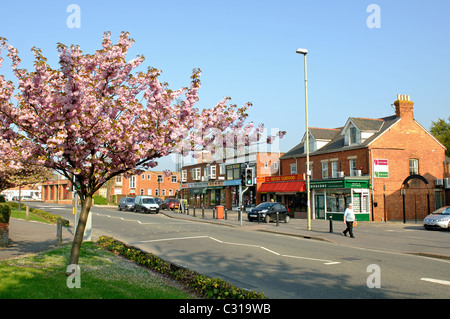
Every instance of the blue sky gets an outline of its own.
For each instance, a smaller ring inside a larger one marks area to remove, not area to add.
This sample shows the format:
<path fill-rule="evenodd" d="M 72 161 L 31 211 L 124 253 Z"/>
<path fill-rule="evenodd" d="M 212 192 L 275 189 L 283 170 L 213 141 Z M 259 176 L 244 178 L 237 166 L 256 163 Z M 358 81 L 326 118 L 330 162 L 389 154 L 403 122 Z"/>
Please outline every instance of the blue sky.
<path fill-rule="evenodd" d="M 56 43 L 78 44 L 86 54 L 100 48 L 103 31 L 112 31 L 112 41 L 116 41 L 121 31 L 128 31 L 136 41 L 129 53 L 131 58 L 142 53 L 146 58 L 144 65 L 158 68 L 163 71 L 161 78 L 174 89 L 187 86 L 193 68 L 202 68 L 202 74 L 199 107 L 211 107 L 224 96 L 230 96 L 233 103 L 241 105 L 248 101 L 253 103 L 249 119 L 257 123 L 264 123 L 267 128 L 286 130 L 287 134 L 279 144 L 281 151 L 286 152 L 298 143 L 305 130 L 303 57 L 295 52 L 297 48 L 308 48 L 308 83 L 309 123 L 311 127 L 333 128 L 344 125 L 348 117 L 378 118 L 395 114 L 392 105 L 398 94 L 408 94 L 415 103 L 414 110 L 416 120 L 429 130 L 432 120 L 450 117 L 450 0 L 410 1 L 347 0 L 343 1 L 259 0 L 221 1 L 217 0 L 201 1 L 99 1 L 57 0 L 19 1 L 1 2 L 0 19 L 0 34 L 19 50 L 24 66 L 31 67 L 33 59 L 30 49 L 34 46 L 40 47 L 52 66 L 57 67 Z M 65 21 L 72 14 L 65 11 L 71 3 L 80 7 L 81 28 L 69 28 Z M 373 12 L 366 12 L 369 4 L 377 4 L 380 10 L 380 28 L 369 28 L 366 21 Z M 172 162 L 163 160 L 158 168 L 173 168 Z M 5 66 L 0 72 L 6 73 Z"/>

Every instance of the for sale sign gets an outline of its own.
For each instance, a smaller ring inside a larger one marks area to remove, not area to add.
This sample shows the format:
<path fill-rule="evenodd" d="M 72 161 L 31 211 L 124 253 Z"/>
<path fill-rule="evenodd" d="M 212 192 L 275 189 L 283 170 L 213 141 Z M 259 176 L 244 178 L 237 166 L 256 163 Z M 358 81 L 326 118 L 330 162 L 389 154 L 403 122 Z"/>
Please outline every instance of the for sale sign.
<path fill-rule="evenodd" d="M 374 177 L 381 178 L 388 178 L 389 176 L 388 164 L 388 160 L 386 159 L 374 159 Z"/>

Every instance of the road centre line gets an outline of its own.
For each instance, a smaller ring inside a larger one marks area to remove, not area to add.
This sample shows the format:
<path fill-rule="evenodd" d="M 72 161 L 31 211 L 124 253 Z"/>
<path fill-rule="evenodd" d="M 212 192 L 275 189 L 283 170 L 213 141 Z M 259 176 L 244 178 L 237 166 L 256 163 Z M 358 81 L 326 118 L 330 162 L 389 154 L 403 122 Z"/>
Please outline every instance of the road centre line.
<path fill-rule="evenodd" d="M 138 220 L 133 219 L 129 219 L 117 216 L 118 217 L 114 216 L 106 215 L 98 213 L 95 213 L 95 215 L 104 217 L 120 219 L 124 221 L 128 221 L 137 222 L 142 225 L 159 224 L 157 223 L 144 223 Z"/>
<path fill-rule="evenodd" d="M 139 244 L 157 242 L 168 241 L 183 240 L 196 239 L 207 238 L 217 242 L 221 244 L 233 245 L 249 247 L 255 248 L 259 248 L 264 250 L 275 255 L 283 257 L 300 259 L 314 261 L 322 262 L 326 265 L 333 265 L 340 264 L 340 262 L 333 261 L 329 260 L 319 259 L 306 257 L 289 255 L 283 255 L 279 253 L 262 246 L 250 244 L 227 242 L 222 241 L 213 237 L 208 236 L 203 236 L 182 237 L 172 238 L 168 238 L 148 240 L 129 243 L 132 244 Z"/>

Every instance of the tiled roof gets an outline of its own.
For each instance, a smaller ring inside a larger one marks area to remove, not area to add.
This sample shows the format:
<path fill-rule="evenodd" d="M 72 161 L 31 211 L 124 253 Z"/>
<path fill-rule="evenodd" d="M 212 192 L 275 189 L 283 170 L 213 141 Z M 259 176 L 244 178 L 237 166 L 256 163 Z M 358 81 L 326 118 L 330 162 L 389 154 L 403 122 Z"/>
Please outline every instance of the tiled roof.
<path fill-rule="evenodd" d="M 352 117 L 348 118 L 358 127 L 360 131 L 367 132 L 371 132 L 375 133 L 360 144 L 344 145 L 345 137 L 342 133 L 343 127 L 336 129 L 324 129 L 310 128 L 311 134 L 317 139 L 322 139 L 317 136 L 326 136 L 331 137 L 330 142 L 319 149 L 310 153 L 310 155 L 315 155 L 340 151 L 363 148 L 367 147 L 369 144 L 400 119 L 394 115 L 388 117 L 377 119 L 356 118 Z M 303 142 L 301 142 L 280 158 L 283 159 L 306 156 Z"/>

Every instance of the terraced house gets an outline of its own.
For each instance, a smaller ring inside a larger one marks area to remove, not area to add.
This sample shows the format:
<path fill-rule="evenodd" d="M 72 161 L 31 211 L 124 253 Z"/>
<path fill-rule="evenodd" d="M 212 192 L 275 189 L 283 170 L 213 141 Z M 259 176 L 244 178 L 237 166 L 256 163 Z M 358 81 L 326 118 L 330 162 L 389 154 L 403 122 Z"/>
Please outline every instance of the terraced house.
<path fill-rule="evenodd" d="M 414 104 L 407 95 L 398 95 L 395 105 L 395 115 L 373 119 L 357 117 L 349 117 L 343 126 L 335 128 L 309 128 L 311 184 L 311 210 L 313 218 L 323 219 L 333 215 L 333 219 L 341 219 L 347 203 L 352 202 L 358 220 L 386 221 L 391 220 L 420 220 L 433 210 L 444 205 L 446 184 L 441 183 L 444 177 L 445 157 L 445 147 L 440 143 L 419 123 L 414 119 L 413 110 Z M 305 136 L 300 143 L 281 157 L 281 172 L 283 176 L 296 175 L 305 176 L 306 168 Z M 304 192 L 293 194 L 278 194 L 278 199 L 295 208 L 297 214 L 307 212 Z"/>

